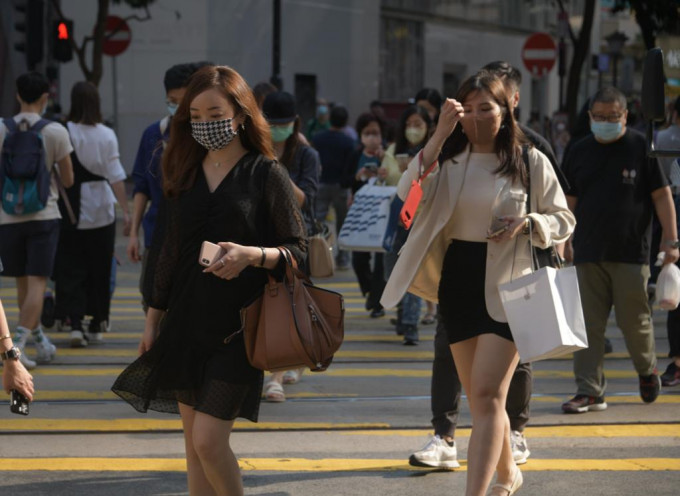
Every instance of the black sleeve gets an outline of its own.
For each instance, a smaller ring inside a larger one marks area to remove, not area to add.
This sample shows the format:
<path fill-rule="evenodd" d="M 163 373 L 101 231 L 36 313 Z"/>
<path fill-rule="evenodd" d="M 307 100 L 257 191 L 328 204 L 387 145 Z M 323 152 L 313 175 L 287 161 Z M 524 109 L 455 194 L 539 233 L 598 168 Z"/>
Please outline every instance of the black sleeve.
<path fill-rule="evenodd" d="M 284 246 L 288 248 L 297 261 L 299 266 L 302 266 L 306 258 L 307 246 L 307 239 L 302 214 L 295 197 L 288 173 L 279 163 L 271 163 L 265 182 L 264 193 L 268 219 L 269 242 L 271 247 Z"/>
<path fill-rule="evenodd" d="M 344 154 L 344 169 L 340 184 L 344 188 L 352 188 L 356 174 L 356 169 L 358 162 L 359 155 L 355 154 L 356 150 L 353 145 L 348 145 Z"/>
<path fill-rule="evenodd" d="M 669 181 L 667 176 L 664 172 L 662 167 L 657 158 L 646 157 L 649 177 L 649 181 L 650 193 L 658 189 L 669 185 Z"/>
<path fill-rule="evenodd" d="M 299 173 L 295 184 L 305 193 L 305 205 L 312 205 L 315 203 L 319 184 L 321 167 L 318 152 L 310 147 L 302 146 L 299 168 Z"/>
<path fill-rule="evenodd" d="M 178 219 L 179 199 L 163 199 L 160 203 L 156 226 L 154 230 L 153 238 L 147 261 L 144 278 L 144 285 L 142 289 L 144 300 L 150 307 L 166 311 L 168 307 L 170 294 L 173 282 L 173 278 L 179 255 L 179 224 Z"/>
<path fill-rule="evenodd" d="M 569 183 L 565 175 L 559 166 L 555 155 L 551 145 L 545 138 L 530 128 L 521 125 L 521 129 L 529 141 L 548 158 L 554 170 L 561 187 L 565 193 L 569 190 Z"/>
<path fill-rule="evenodd" d="M 567 182 L 569 186 L 568 188 L 564 190 L 565 195 L 573 196 L 578 198 L 579 195 L 573 175 L 574 171 L 574 151 L 572 147 L 564 158 L 561 170 L 565 176 Z"/>

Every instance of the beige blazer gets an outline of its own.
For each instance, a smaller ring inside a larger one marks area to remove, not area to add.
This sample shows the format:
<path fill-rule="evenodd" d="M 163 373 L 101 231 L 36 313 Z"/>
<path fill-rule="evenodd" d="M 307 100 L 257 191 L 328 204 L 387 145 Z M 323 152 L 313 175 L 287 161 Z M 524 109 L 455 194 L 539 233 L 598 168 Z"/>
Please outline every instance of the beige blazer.
<path fill-rule="evenodd" d="M 452 214 L 462 187 L 469 154 L 469 146 L 464 152 L 436 167 L 423 183 L 423 197 L 409 235 L 382 295 L 381 304 L 387 308 L 395 307 L 407 291 L 432 302 L 438 302 L 438 290 L 444 258 L 450 241 L 443 231 Z M 541 248 L 565 242 L 575 228 L 575 218 L 568 208 L 564 194 L 547 157 L 532 147 L 529 151 L 531 187 L 531 217 L 534 221 L 533 244 Z M 507 322 L 498 291 L 498 285 L 531 272 L 530 245 L 528 236 L 520 234 L 514 239 L 499 243 L 489 242 L 487 252 L 485 291 L 486 306 L 490 316 L 496 321 Z M 526 199 L 526 191 L 523 185 L 497 175 L 495 183 L 496 196 L 507 193 L 521 200 L 523 209 Z M 398 195 L 405 200 L 412 182 L 419 177 L 419 156 L 415 156 L 398 183 Z"/>

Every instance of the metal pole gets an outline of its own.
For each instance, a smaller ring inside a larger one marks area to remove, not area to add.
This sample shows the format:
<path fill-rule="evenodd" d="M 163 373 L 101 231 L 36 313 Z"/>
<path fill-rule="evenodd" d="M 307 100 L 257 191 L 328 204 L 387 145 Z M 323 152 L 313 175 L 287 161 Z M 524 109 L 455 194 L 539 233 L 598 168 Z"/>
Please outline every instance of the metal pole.
<path fill-rule="evenodd" d="M 273 0 L 273 43 L 272 74 L 270 82 L 280 90 L 283 88 L 283 82 L 281 76 L 281 0 Z"/>
<path fill-rule="evenodd" d="M 115 55 L 112 59 L 112 69 L 113 91 L 113 112 L 114 110 L 113 119 L 113 128 L 116 133 L 118 132 L 118 99 L 117 76 L 117 68 L 116 59 Z"/>
<path fill-rule="evenodd" d="M 613 59 L 613 86 L 617 88 L 617 65 L 619 56 L 614 54 Z"/>

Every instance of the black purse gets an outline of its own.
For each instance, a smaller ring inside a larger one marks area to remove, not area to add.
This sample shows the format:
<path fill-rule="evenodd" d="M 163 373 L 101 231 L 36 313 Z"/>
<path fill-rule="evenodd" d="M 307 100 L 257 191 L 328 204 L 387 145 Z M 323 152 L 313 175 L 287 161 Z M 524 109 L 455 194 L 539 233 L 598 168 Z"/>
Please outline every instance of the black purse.
<path fill-rule="evenodd" d="M 544 267 L 552 267 L 557 269 L 562 268 L 563 264 L 562 260 L 554 245 L 544 249 L 534 246 L 531 241 L 533 234 L 531 227 L 532 223 L 529 223 L 529 237 L 531 248 L 532 260 L 532 264 L 535 270 Z M 531 211 L 530 205 L 531 199 L 531 186 L 530 165 L 528 152 L 528 148 L 525 144 L 522 151 L 523 161 L 526 169 L 527 177 L 527 193 L 526 210 L 527 216 Z"/>

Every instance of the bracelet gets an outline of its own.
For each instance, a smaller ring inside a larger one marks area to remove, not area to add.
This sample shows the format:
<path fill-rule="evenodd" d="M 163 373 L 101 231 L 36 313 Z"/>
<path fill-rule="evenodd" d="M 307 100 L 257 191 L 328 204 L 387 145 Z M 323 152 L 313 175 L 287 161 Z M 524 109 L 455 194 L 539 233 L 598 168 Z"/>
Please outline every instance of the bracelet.
<path fill-rule="evenodd" d="M 260 263 L 260 267 L 264 267 L 266 260 L 266 252 L 264 247 L 261 246 L 259 247 L 262 252 L 262 255 Z"/>
<path fill-rule="evenodd" d="M 7 339 L 11 339 L 11 335 L 7 334 L 9 335 L 0 336 L 0 341 Z"/>
<path fill-rule="evenodd" d="M 525 217 L 524 226 L 522 232 L 525 235 L 530 235 L 531 233 L 531 229 L 533 226 L 532 222 L 534 221 L 530 218 L 529 216 Z"/>

